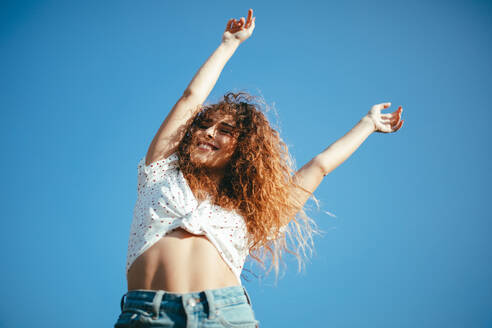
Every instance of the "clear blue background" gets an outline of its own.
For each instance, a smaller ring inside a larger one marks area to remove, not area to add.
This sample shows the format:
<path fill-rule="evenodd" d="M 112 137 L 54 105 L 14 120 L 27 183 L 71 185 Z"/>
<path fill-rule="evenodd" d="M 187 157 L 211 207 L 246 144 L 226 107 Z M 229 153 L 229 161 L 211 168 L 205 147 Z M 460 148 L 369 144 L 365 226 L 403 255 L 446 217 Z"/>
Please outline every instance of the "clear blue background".
<path fill-rule="evenodd" d="M 263 97 L 277 111 L 281 132 L 299 167 L 352 128 L 373 104 L 392 101 L 391 112 L 402 105 L 405 124 L 396 134 L 372 134 L 350 159 L 325 178 L 316 193 L 322 209 L 309 212 L 326 234 L 316 238 L 316 252 L 301 274 L 290 256 L 285 274 L 275 286 L 273 276 L 244 282 L 252 297 L 255 312 L 263 327 L 492 327 L 492 276 L 490 195 L 491 173 L 490 125 L 492 6 L 491 1 L 223 1 L 118 1 L 2 1 L 0 12 L 1 203 L 0 327 L 111 327 L 117 319 L 121 295 L 126 292 L 125 263 L 128 236 L 136 194 L 136 167 L 161 123 L 202 63 L 218 45 L 228 18 L 245 16 L 249 7 L 255 9 L 256 27 L 252 38 L 244 42 L 226 66 L 209 100 L 216 101 L 228 90 L 248 90 Z"/>

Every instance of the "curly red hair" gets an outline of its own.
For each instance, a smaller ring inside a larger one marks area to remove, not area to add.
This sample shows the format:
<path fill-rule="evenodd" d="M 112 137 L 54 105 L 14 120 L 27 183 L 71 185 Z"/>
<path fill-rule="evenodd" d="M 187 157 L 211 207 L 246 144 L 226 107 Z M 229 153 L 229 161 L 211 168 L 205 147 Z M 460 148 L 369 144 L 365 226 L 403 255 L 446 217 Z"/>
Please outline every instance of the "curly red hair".
<path fill-rule="evenodd" d="M 262 107 L 256 98 L 244 92 L 238 93 L 227 93 L 219 103 L 201 107 L 200 111 L 184 126 L 185 132 L 178 146 L 179 166 L 191 189 L 199 199 L 210 198 L 213 203 L 227 209 L 234 209 L 244 217 L 250 238 L 250 255 L 264 267 L 266 258 L 270 255 L 271 264 L 268 273 L 273 267 L 278 274 L 279 264 L 284 250 L 297 256 L 300 267 L 307 251 L 312 249 L 312 234 L 317 231 L 314 222 L 303 212 L 303 204 L 294 196 L 300 191 L 310 193 L 293 182 L 294 167 L 287 146 L 280 137 L 278 132 L 272 127 L 262 111 Z M 235 118 L 237 134 L 237 146 L 228 163 L 223 177 L 218 185 L 208 177 L 204 168 L 193 163 L 190 159 L 190 151 L 193 144 L 193 133 L 199 128 L 200 122 L 216 112 L 226 115 L 230 114 Z M 288 238 L 294 246 L 288 246 Z"/>

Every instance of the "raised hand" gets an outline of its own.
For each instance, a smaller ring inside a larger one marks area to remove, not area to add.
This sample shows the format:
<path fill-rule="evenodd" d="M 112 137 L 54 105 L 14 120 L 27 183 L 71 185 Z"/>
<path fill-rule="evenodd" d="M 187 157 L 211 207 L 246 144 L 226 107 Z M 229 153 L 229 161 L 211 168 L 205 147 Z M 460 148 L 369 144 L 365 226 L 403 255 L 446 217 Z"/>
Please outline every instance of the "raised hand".
<path fill-rule="evenodd" d="M 381 113 L 381 110 L 391 107 L 391 103 L 381 103 L 373 106 L 366 116 L 371 119 L 374 124 L 375 128 L 375 132 L 389 133 L 398 131 L 402 127 L 404 120 L 401 120 L 402 110 L 401 105 L 395 112 L 391 113 Z"/>
<path fill-rule="evenodd" d="M 232 40 L 237 40 L 241 43 L 251 36 L 255 27 L 255 17 L 253 17 L 253 10 L 249 8 L 247 20 L 243 17 L 238 20 L 234 19 L 230 19 L 227 24 L 222 40 L 224 42 Z"/>

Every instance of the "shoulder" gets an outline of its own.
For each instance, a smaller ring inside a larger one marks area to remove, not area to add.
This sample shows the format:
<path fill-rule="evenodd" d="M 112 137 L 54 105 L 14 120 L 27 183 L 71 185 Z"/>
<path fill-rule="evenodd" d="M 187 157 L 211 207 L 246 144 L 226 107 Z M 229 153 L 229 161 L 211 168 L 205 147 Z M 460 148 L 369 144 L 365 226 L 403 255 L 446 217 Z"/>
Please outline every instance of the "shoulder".
<path fill-rule="evenodd" d="M 138 170 L 147 173 L 154 173 L 165 171 L 172 168 L 176 168 L 178 165 L 179 158 L 177 153 L 172 153 L 172 154 L 164 158 L 159 159 L 152 161 L 148 164 L 147 155 L 141 158 L 138 164 Z"/>
<path fill-rule="evenodd" d="M 145 166 L 149 166 L 153 164 L 154 163 L 162 162 L 171 160 L 172 161 L 178 160 L 179 158 L 177 154 L 177 152 L 173 152 L 166 154 L 161 154 L 156 156 L 155 154 L 151 154 L 150 152 L 147 152 L 146 156 L 143 158 L 143 162 Z"/>

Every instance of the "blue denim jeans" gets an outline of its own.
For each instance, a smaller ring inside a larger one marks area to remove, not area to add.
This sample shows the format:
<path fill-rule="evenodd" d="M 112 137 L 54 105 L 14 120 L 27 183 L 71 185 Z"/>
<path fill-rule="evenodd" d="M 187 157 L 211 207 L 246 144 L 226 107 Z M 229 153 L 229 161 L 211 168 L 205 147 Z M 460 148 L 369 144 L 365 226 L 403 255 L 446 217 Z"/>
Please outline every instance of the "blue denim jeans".
<path fill-rule="evenodd" d="M 259 322 L 255 319 L 254 314 L 249 296 L 245 288 L 241 286 L 234 286 L 222 288 L 182 294 L 170 293 L 163 290 L 132 290 L 124 294 L 121 299 L 121 313 L 113 328 L 140 327 L 150 327 L 217 328 L 221 327 L 240 328 L 252 328 L 259 327 Z"/>

